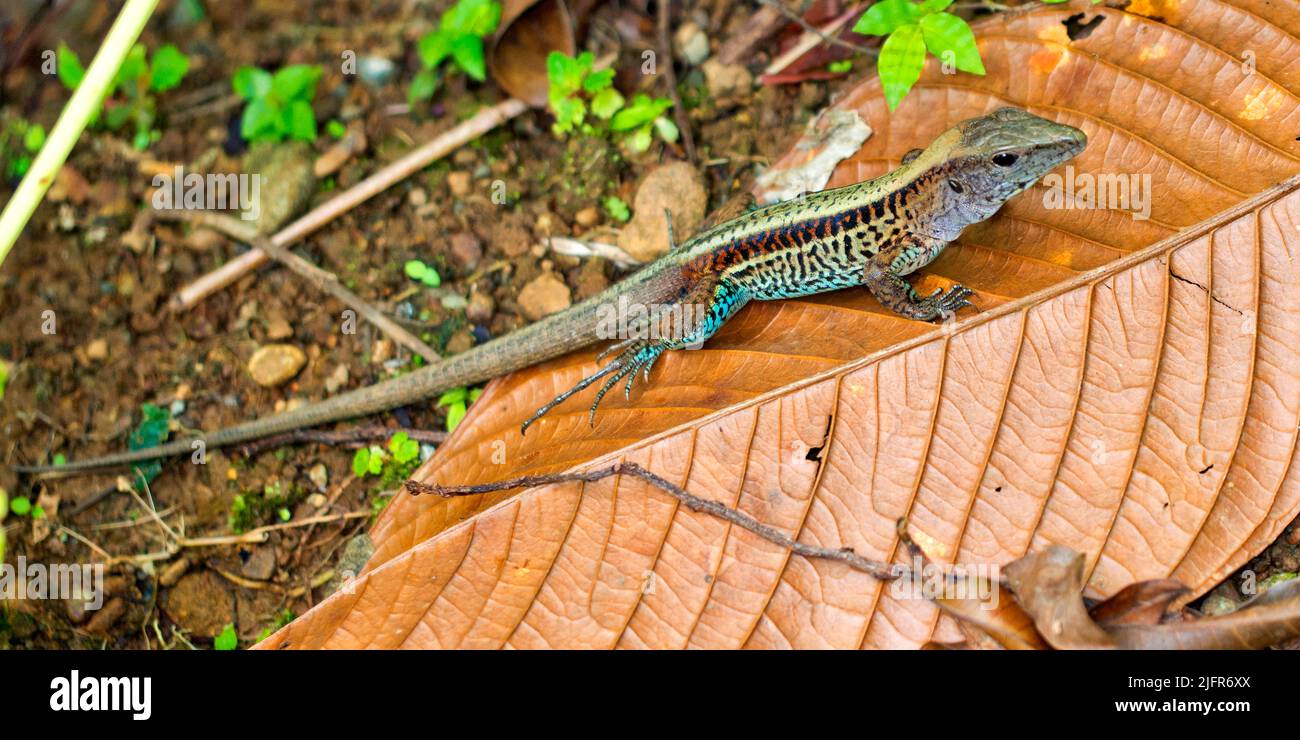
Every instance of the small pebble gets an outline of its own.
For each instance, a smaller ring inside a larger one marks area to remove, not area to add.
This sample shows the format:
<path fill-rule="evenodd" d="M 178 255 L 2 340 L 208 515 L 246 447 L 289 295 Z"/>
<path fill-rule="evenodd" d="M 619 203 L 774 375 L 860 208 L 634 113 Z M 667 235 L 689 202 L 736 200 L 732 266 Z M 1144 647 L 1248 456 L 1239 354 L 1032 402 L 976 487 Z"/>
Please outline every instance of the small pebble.
<path fill-rule="evenodd" d="M 495 302 L 492 297 L 484 292 L 475 290 L 471 293 L 466 311 L 466 318 L 474 324 L 484 324 L 490 321 L 495 311 Z"/>
<path fill-rule="evenodd" d="M 593 206 L 582 209 L 575 214 L 575 222 L 580 226 L 587 228 L 594 226 L 600 221 L 600 213 L 598 209 Z"/>
<path fill-rule="evenodd" d="M 296 376 L 302 370 L 307 360 L 305 353 L 296 346 L 287 344 L 272 344 L 260 347 L 248 361 L 247 369 L 253 380 L 261 386 L 271 388 L 279 386 Z"/>
<path fill-rule="evenodd" d="M 460 268 L 467 271 L 476 268 L 481 259 L 483 252 L 481 242 L 471 233 L 463 232 L 455 234 L 450 237 L 450 248 L 452 261 Z"/>
<path fill-rule="evenodd" d="M 525 315 L 531 320 L 535 321 L 569 307 L 571 303 L 569 288 L 564 281 L 551 272 L 545 272 L 530 282 L 519 292 L 518 301 Z"/>
<path fill-rule="evenodd" d="M 386 58 L 372 55 L 366 55 L 357 60 L 357 72 L 362 81 L 373 88 L 380 88 L 390 83 L 396 73 L 396 66 L 394 62 Z"/>
<path fill-rule="evenodd" d="M 472 184 L 472 178 L 470 173 L 461 171 L 457 171 L 449 174 L 447 179 L 448 185 L 453 195 L 457 197 L 462 197 L 466 196 L 471 192 Z"/>

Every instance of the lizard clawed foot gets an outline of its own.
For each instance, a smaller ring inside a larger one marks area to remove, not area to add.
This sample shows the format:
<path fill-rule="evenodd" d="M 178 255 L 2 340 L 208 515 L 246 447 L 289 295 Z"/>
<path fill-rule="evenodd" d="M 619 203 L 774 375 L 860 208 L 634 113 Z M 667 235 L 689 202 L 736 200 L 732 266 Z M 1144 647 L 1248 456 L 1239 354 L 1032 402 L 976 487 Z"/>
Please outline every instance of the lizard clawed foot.
<path fill-rule="evenodd" d="M 609 376 L 597 393 L 589 412 L 589 422 L 594 426 L 595 413 L 602 399 L 620 380 L 627 378 L 624 398 L 630 398 L 630 393 L 638 372 L 642 372 L 645 382 L 649 382 L 649 370 L 668 347 L 657 341 L 634 338 L 617 343 L 597 356 L 598 361 L 617 351 L 617 356 L 600 370 L 580 381 L 574 386 L 540 408 L 520 426 L 521 435 L 526 433 L 528 427 L 551 410 L 578 392 L 592 385 L 602 378 Z"/>
<path fill-rule="evenodd" d="M 925 307 L 933 312 L 930 318 L 946 319 L 961 309 L 974 306 L 968 299 L 973 294 L 972 290 L 957 283 L 946 292 L 942 289 L 938 289 L 928 297 L 922 300 Z"/>

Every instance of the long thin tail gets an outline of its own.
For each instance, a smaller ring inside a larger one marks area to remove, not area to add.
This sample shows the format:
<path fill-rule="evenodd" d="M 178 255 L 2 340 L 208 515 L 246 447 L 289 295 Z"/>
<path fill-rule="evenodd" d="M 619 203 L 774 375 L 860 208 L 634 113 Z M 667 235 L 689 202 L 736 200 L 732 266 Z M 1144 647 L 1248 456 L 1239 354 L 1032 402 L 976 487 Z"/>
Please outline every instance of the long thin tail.
<path fill-rule="evenodd" d="M 20 473 L 75 473 L 192 453 L 200 441 L 205 449 L 212 449 L 289 431 L 367 415 L 413 403 L 453 388 L 474 384 L 583 348 L 599 340 L 598 319 L 600 308 L 625 296 L 630 301 L 667 299 L 669 291 L 657 270 L 644 269 L 598 295 L 522 329 L 434 365 L 425 367 L 409 374 L 265 418 L 144 449 L 68 462 L 62 465 L 13 466 Z"/>

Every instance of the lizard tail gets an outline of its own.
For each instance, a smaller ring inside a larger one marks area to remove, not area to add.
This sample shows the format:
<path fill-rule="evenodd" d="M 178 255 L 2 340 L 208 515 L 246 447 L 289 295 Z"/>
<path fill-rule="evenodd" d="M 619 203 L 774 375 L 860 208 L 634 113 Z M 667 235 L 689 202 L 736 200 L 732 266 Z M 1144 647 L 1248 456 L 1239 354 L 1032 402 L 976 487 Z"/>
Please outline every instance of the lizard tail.
<path fill-rule="evenodd" d="M 18 473 L 79 473 L 222 447 L 293 430 L 363 416 L 414 403 L 453 388 L 474 384 L 589 346 L 601 339 L 598 329 L 601 308 L 624 299 L 631 301 L 669 301 L 679 286 L 674 276 L 651 269 L 644 269 L 597 295 L 508 335 L 490 341 L 471 350 L 409 374 L 268 417 L 171 442 L 159 446 L 69 462 L 61 465 L 12 466 Z"/>

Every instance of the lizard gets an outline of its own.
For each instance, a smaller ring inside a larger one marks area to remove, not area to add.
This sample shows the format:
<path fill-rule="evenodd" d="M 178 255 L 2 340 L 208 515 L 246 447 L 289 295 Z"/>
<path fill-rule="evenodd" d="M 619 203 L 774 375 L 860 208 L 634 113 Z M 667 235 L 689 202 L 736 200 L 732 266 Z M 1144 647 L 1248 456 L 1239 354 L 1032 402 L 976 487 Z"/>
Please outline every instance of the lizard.
<path fill-rule="evenodd" d="M 787 299 L 863 285 L 888 309 L 911 320 L 930 321 L 950 316 L 971 305 L 972 290 L 958 284 L 923 297 L 903 278 L 933 261 L 968 226 L 991 217 L 1004 203 L 1083 150 L 1088 140 L 1083 131 L 1013 108 L 1002 108 L 952 126 L 925 148 L 908 151 L 899 167 L 873 180 L 813 193 L 754 209 L 703 231 L 594 297 L 463 353 L 405 375 L 275 415 L 153 447 L 50 466 L 20 466 L 16 471 L 74 473 L 191 453 L 199 440 L 208 447 L 224 446 L 310 426 L 377 413 L 429 398 L 452 388 L 470 385 L 545 361 L 611 338 L 601 327 L 602 312 L 617 304 L 658 307 L 624 330 L 629 336 L 596 357 L 613 359 L 538 410 L 521 424 L 521 434 L 556 406 L 603 379 L 588 412 L 591 424 L 602 398 L 622 380 L 628 399 L 638 375 L 648 383 L 652 366 L 666 352 L 704 343 L 749 301 Z"/>

